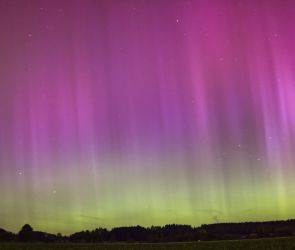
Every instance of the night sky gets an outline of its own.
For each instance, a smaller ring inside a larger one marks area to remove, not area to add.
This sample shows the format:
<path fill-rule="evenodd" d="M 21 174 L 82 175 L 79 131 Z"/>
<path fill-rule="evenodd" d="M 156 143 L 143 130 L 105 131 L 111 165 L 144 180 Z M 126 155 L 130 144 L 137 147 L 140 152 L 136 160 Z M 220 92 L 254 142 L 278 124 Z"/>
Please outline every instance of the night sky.
<path fill-rule="evenodd" d="M 147 226 L 173 223 L 199 225 L 203 223 L 273 220 L 295 218 L 295 0 L 36 0 L 0 0 L 0 227 L 17 232 L 24 223 L 29 223 L 37 230 L 66 233 L 92 228 L 137 225 Z"/>

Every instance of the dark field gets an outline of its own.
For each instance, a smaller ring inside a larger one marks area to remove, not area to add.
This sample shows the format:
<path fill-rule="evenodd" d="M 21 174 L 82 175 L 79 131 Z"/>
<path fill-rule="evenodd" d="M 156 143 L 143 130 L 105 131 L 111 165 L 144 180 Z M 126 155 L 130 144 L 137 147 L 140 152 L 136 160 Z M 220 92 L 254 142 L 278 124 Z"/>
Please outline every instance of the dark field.
<path fill-rule="evenodd" d="M 189 250 L 193 249 L 200 250 L 230 250 L 234 249 L 241 250 L 275 250 L 273 249 L 282 250 L 295 250 L 295 238 L 277 238 L 275 239 L 261 239 L 253 240 L 231 241 L 200 242 L 192 243 L 173 243 L 145 244 L 69 244 L 54 244 L 38 243 L 32 244 L 12 243 L 0 244 L 0 250 L 67 250 L 146 250 L 151 249 L 166 250 L 170 249 Z"/>

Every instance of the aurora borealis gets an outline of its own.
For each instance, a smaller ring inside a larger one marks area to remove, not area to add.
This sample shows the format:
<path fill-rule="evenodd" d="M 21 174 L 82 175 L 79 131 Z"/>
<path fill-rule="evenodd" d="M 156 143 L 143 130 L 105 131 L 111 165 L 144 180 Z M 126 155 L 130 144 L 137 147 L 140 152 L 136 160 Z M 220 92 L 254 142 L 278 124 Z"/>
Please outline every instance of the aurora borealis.
<path fill-rule="evenodd" d="M 16 232 L 25 222 L 37 229 L 52 232 L 70 233 L 78 230 L 128 225 L 152 226 L 173 223 L 199 225 L 205 223 L 286 219 L 295 218 L 295 1 L 288 0 L 78 0 L 0 0 L 0 226 Z"/>

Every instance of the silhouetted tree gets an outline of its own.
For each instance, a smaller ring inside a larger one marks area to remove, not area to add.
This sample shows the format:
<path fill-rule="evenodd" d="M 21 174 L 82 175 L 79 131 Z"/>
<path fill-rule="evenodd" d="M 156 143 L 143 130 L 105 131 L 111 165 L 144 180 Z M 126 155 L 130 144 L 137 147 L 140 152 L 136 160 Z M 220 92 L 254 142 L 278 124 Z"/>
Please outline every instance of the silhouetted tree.
<path fill-rule="evenodd" d="M 32 241 L 33 239 L 33 229 L 29 224 L 25 224 L 19 232 L 18 234 L 19 240 L 25 242 Z"/>

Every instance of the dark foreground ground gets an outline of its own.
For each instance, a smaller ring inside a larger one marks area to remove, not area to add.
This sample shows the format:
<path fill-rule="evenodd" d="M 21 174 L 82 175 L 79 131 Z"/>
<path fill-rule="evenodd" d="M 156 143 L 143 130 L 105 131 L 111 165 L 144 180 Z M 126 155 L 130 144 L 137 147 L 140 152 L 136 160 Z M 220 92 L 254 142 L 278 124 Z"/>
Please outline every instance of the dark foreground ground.
<path fill-rule="evenodd" d="M 199 250 L 235 250 L 233 249 L 242 250 L 295 250 L 295 237 L 291 238 L 285 238 L 263 239 L 232 241 L 199 242 L 193 243 L 170 243 L 148 244 L 103 244 L 60 244 L 32 243 L 28 244 L 18 243 L 0 243 L 0 250 L 147 250 L 151 249 L 160 250 L 179 250 L 190 250 L 194 249 Z"/>

